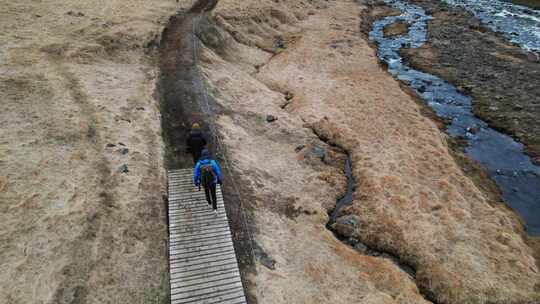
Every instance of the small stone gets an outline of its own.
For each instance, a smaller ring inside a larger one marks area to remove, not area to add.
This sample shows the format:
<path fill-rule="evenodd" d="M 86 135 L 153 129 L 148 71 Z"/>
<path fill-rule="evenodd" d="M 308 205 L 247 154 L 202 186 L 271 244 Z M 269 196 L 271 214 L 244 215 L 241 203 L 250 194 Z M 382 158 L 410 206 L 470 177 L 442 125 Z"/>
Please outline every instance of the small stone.
<path fill-rule="evenodd" d="M 469 93 L 473 91 L 476 87 L 473 85 L 467 85 L 463 86 L 465 92 L 469 92 Z"/>
<path fill-rule="evenodd" d="M 108 143 L 106 146 L 106 147 L 111 148 L 111 147 L 115 147 L 116 145 L 112 143 Z"/>
<path fill-rule="evenodd" d="M 536 62 L 540 61 L 540 55 L 532 52 L 528 52 L 527 55 L 527 60 L 531 62 Z"/>
<path fill-rule="evenodd" d="M 340 217 L 338 221 L 339 223 L 351 226 L 356 228 L 358 225 L 358 220 L 357 216 L 353 215 L 349 215 L 341 217 Z"/>
<path fill-rule="evenodd" d="M 121 165 L 118 171 L 121 173 L 125 173 L 129 172 L 127 164 L 123 164 L 122 167 Z"/>
<path fill-rule="evenodd" d="M 124 143 L 120 142 L 118 144 L 122 146 L 126 146 Z"/>
<path fill-rule="evenodd" d="M 367 252 L 367 248 L 368 249 L 366 245 L 360 242 L 359 241 L 356 245 L 355 243 L 354 249 L 358 251 L 363 253 Z"/>
<path fill-rule="evenodd" d="M 273 122 L 277 120 L 277 117 L 276 117 L 272 115 L 267 115 L 266 117 L 266 121 L 269 122 Z"/>
<path fill-rule="evenodd" d="M 325 149 L 319 146 L 313 146 L 305 152 L 304 155 L 305 158 L 316 158 L 322 160 L 320 161 L 324 161 L 325 157 L 326 157 L 326 153 Z"/>
<path fill-rule="evenodd" d="M 288 101 L 294 98 L 294 94 L 288 91 L 285 93 L 285 99 Z"/>
<path fill-rule="evenodd" d="M 68 11 L 66 14 L 70 16 L 81 17 L 85 16 L 84 14 L 80 12 Z"/>
<path fill-rule="evenodd" d="M 513 107 L 514 110 L 519 111 L 523 110 L 523 106 L 519 104 L 515 104 Z"/>
<path fill-rule="evenodd" d="M 263 257 L 259 259 L 262 265 L 263 265 L 269 269 L 271 270 L 275 270 L 275 267 L 276 261 L 268 257 Z"/>
<path fill-rule="evenodd" d="M 306 147 L 304 146 L 306 145 L 300 145 L 295 148 L 295 152 L 299 152 Z"/>
<path fill-rule="evenodd" d="M 476 134 L 480 129 L 481 128 L 477 125 L 473 125 L 475 126 L 469 127 L 467 128 L 467 132 L 471 133 L 472 134 Z"/>
<path fill-rule="evenodd" d="M 143 107 L 137 107 L 136 110 L 139 110 L 142 111 L 146 109 Z"/>

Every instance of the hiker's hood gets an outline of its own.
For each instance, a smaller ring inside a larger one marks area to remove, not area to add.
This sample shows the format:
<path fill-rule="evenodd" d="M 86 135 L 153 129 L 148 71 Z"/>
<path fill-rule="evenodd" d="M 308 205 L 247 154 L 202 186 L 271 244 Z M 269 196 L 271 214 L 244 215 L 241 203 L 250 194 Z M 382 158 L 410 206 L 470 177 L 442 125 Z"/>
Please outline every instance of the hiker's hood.
<path fill-rule="evenodd" d="M 200 158 L 201 160 L 208 159 L 210 155 L 207 149 L 203 149 L 201 153 L 201 157 Z"/>

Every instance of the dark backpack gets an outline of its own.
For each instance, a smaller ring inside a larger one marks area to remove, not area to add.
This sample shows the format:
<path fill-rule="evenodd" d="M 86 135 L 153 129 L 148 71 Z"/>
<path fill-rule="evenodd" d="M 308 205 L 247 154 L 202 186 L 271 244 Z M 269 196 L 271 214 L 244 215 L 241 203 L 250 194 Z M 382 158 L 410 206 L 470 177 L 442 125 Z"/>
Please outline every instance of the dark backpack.
<path fill-rule="evenodd" d="M 203 186 L 211 186 L 215 179 L 215 174 L 212 168 L 212 164 L 210 162 L 199 166 L 201 182 Z"/>

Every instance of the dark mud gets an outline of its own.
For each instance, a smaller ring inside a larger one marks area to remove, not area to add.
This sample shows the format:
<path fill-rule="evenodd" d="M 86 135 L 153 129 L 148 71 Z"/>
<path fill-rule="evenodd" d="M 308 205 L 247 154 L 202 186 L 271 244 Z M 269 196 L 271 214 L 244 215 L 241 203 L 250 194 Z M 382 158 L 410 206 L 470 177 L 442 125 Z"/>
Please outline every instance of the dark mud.
<path fill-rule="evenodd" d="M 252 282 L 246 279 L 256 272 L 254 259 L 258 252 L 252 241 L 253 226 L 250 206 L 241 203 L 251 201 L 252 194 L 249 188 L 243 187 L 242 178 L 238 178 L 232 167 L 228 166 L 226 161 L 227 153 L 219 143 L 219 134 L 215 133 L 212 125 L 214 116 L 220 111 L 216 104 L 206 92 L 205 85 L 200 75 L 197 67 L 198 59 L 198 51 L 202 42 L 199 37 L 203 37 L 207 28 L 212 28 L 211 22 L 208 18 L 208 12 L 214 8 L 218 1 L 211 0 L 200 0 L 188 11 L 179 13 L 171 18 L 162 35 L 159 52 L 160 79 L 158 85 L 158 89 L 161 99 L 162 128 L 165 145 L 165 160 L 167 169 L 184 168 L 193 167 L 193 160 L 186 150 L 186 141 L 192 122 L 199 122 L 207 136 L 210 151 L 221 165 L 224 176 L 223 185 L 223 195 L 226 202 L 226 208 L 242 279 L 248 303 L 253 304 L 257 303 Z"/>
<path fill-rule="evenodd" d="M 193 166 L 192 156 L 187 153 L 186 141 L 192 123 L 206 121 L 199 106 L 197 96 L 193 89 L 193 80 L 196 76 L 194 54 L 194 43 L 191 33 L 193 26 L 193 19 L 198 15 L 194 13 L 183 13 L 172 17 L 162 35 L 160 46 L 160 78 L 158 90 L 161 96 L 161 107 L 163 137 L 166 147 L 165 161 L 167 169 L 186 168 Z M 202 124 L 204 133 L 209 133 L 208 124 Z"/>
<path fill-rule="evenodd" d="M 511 2 L 515 4 L 520 5 L 526 6 L 530 8 L 538 10 L 539 8 L 540 10 L 540 0 L 512 0 Z"/>
<path fill-rule="evenodd" d="M 448 82 L 436 76 L 414 69 L 404 64 L 399 52 L 402 48 L 407 47 L 413 49 L 423 47 L 427 37 L 427 23 L 432 19 L 423 8 L 404 1 L 395 1 L 387 0 L 388 5 L 403 12 L 401 16 L 392 16 L 383 18 L 374 22 L 373 29 L 369 34 L 369 38 L 378 44 L 378 56 L 387 66 L 390 73 L 406 84 L 432 108 L 436 114 L 447 122 L 447 131 L 452 137 L 462 139 L 466 144 L 465 151 L 467 155 L 481 164 L 500 188 L 504 199 L 524 220 L 529 233 L 534 234 L 540 234 L 540 168 L 532 163 L 528 156 L 524 154 L 522 145 L 511 138 L 489 127 L 487 123 L 476 117 L 472 110 L 472 99 L 461 90 L 459 90 Z M 393 38 L 384 37 L 383 30 L 387 25 L 398 20 L 410 23 L 408 34 Z"/>

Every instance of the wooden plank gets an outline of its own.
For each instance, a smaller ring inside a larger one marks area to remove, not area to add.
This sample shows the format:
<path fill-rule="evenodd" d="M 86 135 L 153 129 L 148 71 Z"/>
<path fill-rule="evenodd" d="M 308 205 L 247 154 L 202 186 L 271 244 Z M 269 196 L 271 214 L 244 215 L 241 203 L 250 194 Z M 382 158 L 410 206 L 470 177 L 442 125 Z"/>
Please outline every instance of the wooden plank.
<path fill-rule="evenodd" d="M 213 240 L 219 240 L 223 238 L 230 237 L 231 233 L 228 231 L 222 231 L 218 233 L 209 233 L 204 236 L 193 236 L 195 235 L 185 236 L 180 238 L 176 238 L 170 242 L 170 247 L 180 246 L 186 244 L 197 244 L 201 242 L 207 241 L 210 242 Z"/>
<path fill-rule="evenodd" d="M 223 215 L 220 219 L 219 215 L 217 216 L 211 216 L 208 218 L 196 219 L 188 220 L 186 219 L 173 225 L 171 222 L 171 227 L 185 227 L 191 225 L 198 224 L 213 223 L 222 222 L 226 222 L 226 215 Z"/>
<path fill-rule="evenodd" d="M 170 231 L 170 237 L 173 238 L 182 235 L 192 235 L 197 233 L 197 231 L 201 231 L 203 232 L 215 229 L 227 228 L 228 230 L 229 228 L 227 223 L 211 223 L 211 225 L 207 225 L 189 226 L 185 228 L 171 228 Z"/>
<path fill-rule="evenodd" d="M 232 242 L 232 238 L 230 234 L 226 234 L 228 235 L 221 236 L 217 236 L 213 238 L 209 239 L 202 239 L 185 243 L 176 244 L 172 244 L 169 246 L 171 250 L 175 250 L 193 248 L 197 248 L 210 245 L 229 241 Z"/>
<path fill-rule="evenodd" d="M 236 257 L 233 250 L 226 253 L 219 253 L 215 255 L 210 255 L 202 257 L 194 257 L 190 259 L 180 260 L 171 263 L 171 269 L 187 269 L 187 267 L 192 267 L 200 265 L 204 265 L 211 262 L 226 261 L 234 261 Z"/>
<path fill-rule="evenodd" d="M 201 261 L 208 258 L 215 258 L 219 256 L 223 256 L 232 254 L 234 255 L 235 254 L 234 249 L 229 247 L 230 248 L 225 248 L 225 250 L 221 250 L 204 254 L 198 253 L 198 255 L 194 256 L 187 256 L 183 257 L 173 260 L 171 258 L 171 267 L 174 265 L 175 268 L 180 267 L 182 267 L 183 263 L 188 263 L 197 261 Z"/>
<path fill-rule="evenodd" d="M 177 260 L 180 260 L 188 258 L 192 258 L 206 255 L 210 254 L 214 254 L 227 252 L 231 250 L 234 250 L 233 246 L 232 246 L 228 244 L 222 244 L 222 246 L 219 246 L 203 250 L 188 252 L 184 252 L 173 254 L 170 255 L 170 259 L 171 263 Z"/>
<path fill-rule="evenodd" d="M 171 269 L 170 272 L 171 276 L 182 278 L 187 278 L 198 277 L 209 272 L 218 270 L 231 269 L 235 269 L 238 267 L 236 263 L 232 261 L 228 260 L 222 260 L 216 261 L 211 262 L 206 265 L 197 265 L 192 267 L 188 267 L 181 269 Z"/>
<path fill-rule="evenodd" d="M 213 299 L 221 299 L 220 296 L 232 293 L 236 293 L 237 291 L 241 290 L 242 286 L 241 282 L 236 281 L 234 282 L 225 282 L 219 285 L 212 287 L 199 290 L 195 290 L 190 292 L 184 293 L 173 294 L 171 290 L 171 299 L 174 300 L 180 301 L 180 303 L 191 303 L 195 300 L 196 301 L 208 300 Z"/>
<path fill-rule="evenodd" d="M 206 282 L 202 282 L 196 285 L 186 286 L 177 287 L 171 290 L 171 295 L 178 295 L 179 297 L 183 295 L 192 297 L 201 294 L 208 293 L 225 286 L 241 286 L 241 281 L 240 277 L 236 276 L 230 277 L 223 277 L 219 280 L 210 280 Z"/>
<path fill-rule="evenodd" d="M 227 300 L 239 297 L 243 295 L 242 289 L 237 287 L 233 289 L 215 292 L 211 294 L 189 299 L 176 299 L 171 297 L 171 303 L 176 304 L 192 304 L 196 303 L 207 304 L 211 304 L 226 303 Z"/>
<path fill-rule="evenodd" d="M 169 210 L 170 214 L 186 213 L 190 213 L 190 214 L 194 213 L 203 212 L 212 212 L 212 206 L 210 205 L 205 201 L 203 202 L 199 202 L 195 204 L 187 206 L 184 205 L 178 208 L 170 208 Z M 217 207 L 222 206 L 224 206 L 223 203 L 219 204 L 220 203 L 216 204 Z"/>
<path fill-rule="evenodd" d="M 181 239 L 185 237 L 189 237 L 198 235 L 202 237 L 205 237 L 206 235 L 210 235 L 214 233 L 219 233 L 224 232 L 226 231 L 230 233 L 230 230 L 228 226 L 216 226 L 215 228 L 200 230 L 200 234 L 196 232 L 176 233 L 171 233 L 170 236 L 171 243 L 175 242 L 177 240 Z"/>
<path fill-rule="evenodd" d="M 189 240 L 195 237 L 205 238 L 210 237 L 214 235 L 218 235 L 231 234 L 227 226 L 222 228 L 218 229 L 209 229 L 204 231 L 204 233 L 198 234 L 191 233 L 187 234 L 183 234 L 171 235 L 170 239 L 170 243 L 172 244 Z"/>
<path fill-rule="evenodd" d="M 225 220 L 226 218 L 226 214 L 222 207 L 221 209 L 219 209 L 214 213 L 213 211 L 201 213 L 193 214 L 186 213 L 182 214 L 171 214 L 169 217 L 170 221 L 174 220 L 179 222 L 177 223 L 198 222 L 202 220 L 213 219 L 218 219 Z"/>
<path fill-rule="evenodd" d="M 190 280 L 186 280 L 182 282 L 175 282 L 171 283 L 171 291 L 177 289 L 175 288 L 180 288 L 197 285 L 207 282 L 215 280 L 219 280 L 223 278 L 230 278 L 235 277 L 240 278 L 240 273 L 236 270 L 231 270 L 233 271 L 228 271 L 215 273 L 208 275 L 204 277 L 197 278 Z"/>

